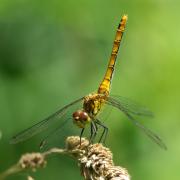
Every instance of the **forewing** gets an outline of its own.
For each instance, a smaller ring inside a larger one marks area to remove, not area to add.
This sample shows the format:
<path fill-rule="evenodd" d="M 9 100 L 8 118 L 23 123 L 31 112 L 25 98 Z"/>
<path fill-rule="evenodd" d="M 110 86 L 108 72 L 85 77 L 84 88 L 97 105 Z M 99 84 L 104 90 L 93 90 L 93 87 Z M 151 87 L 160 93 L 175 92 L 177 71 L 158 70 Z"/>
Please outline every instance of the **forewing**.
<path fill-rule="evenodd" d="M 166 150 L 167 148 L 165 144 L 163 142 L 161 138 L 149 129 L 145 127 L 134 118 L 130 113 L 131 113 L 133 112 L 129 111 L 130 110 L 123 107 L 125 106 L 121 106 L 119 101 L 117 104 L 116 101 L 112 101 L 111 102 L 112 98 L 108 98 L 106 102 L 106 103 L 115 107 L 122 111 L 135 126 L 139 128 L 152 140 L 156 143 L 162 148 Z M 139 115 L 141 114 L 137 114 L 135 115 Z"/>
<path fill-rule="evenodd" d="M 130 99 L 119 96 L 110 96 L 112 97 L 108 97 L 108 101 L 113 105 L 118 107 L 120 110 L 124 110 L 129 113 L 134 115 L 143 116 L 153 117 L 153 113 L 145 107 L 135 102 L 134 102 L 131 100 Z"/>
<path fill-rule="evenodd" d="M 66 117 L 64 117 L 60 120 L 64 121 L 58 124 L 56 122 L 56 127 L 52 129 L 51 130 L 51 131 L 46 133 L 46 134 L 42 139 L 39 145 L 41 150 L 47 150 L 52 147 L 58 147 L 60 148 L 65 147 L 65 139 L 69 136 L 75 136 L 75 135 L 79 136 L 80 132 L 80 128 L 79 128 L 73 124 L 72 117 L 67 119 L 68 116 L 66 114 Z"/>
<path fill-rule="evenodd" d="M 62 118 L 71 107 L 82 101 L 84 97 L 83 97 L 79 99 L 78 99 L 67 105 L 62 108 L 56 112 L 45 119 L 34 125 L 29 128 L 26 129 L 14 136 L 10 141 L 10 143 L 15 144 L 26 140 L 39 133 L 43 131 L 56 122 Z M 64 125 L 64 122 L 63 123 Z"/>

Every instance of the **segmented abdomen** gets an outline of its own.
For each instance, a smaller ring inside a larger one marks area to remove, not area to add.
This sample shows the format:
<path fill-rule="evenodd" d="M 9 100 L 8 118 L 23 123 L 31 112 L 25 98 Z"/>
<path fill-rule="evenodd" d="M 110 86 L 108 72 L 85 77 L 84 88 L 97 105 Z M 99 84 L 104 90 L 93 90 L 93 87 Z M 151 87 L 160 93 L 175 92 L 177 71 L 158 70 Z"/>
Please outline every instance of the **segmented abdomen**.
<path fill-rule="evenodd" d="M 113 45 L 113 46 L 109 62 L 108 67 L 105 74 L 104 78 L 100 85 L 98 89 L 98 93 L 100 94 L 104 94 L 108 96 L 109 95 L 110 87 L 115 66 L 117 55 L 119 48 L 120 44 L 123 34 L 127 20 L 127 15 L 124 15 L 121 20 L 118 26 L 118 27 L 115 38 Z"/>

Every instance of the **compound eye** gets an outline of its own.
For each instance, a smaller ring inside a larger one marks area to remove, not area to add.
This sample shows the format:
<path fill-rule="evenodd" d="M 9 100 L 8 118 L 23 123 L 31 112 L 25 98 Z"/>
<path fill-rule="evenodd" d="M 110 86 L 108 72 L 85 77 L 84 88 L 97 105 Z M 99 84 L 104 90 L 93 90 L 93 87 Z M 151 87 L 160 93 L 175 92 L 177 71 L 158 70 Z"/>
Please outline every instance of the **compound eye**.
<path fill-rule="evenodd" d="M 73 119 L 75 120 L 79 120 L 80 118 L 81 111 L 77 111 L 73 113 Z"/>
<path fill-rule="evenodd" d="M 86 112 L 82 112 L 80 115 L 80 119 L 84 121 L 87 121 L 89 117 L 87 113 Z"/>
<path fill-rule="evenodd" d="M 86 112 L 79 110 L 81 111 L 77 111 L 73 113 L 73 119 L 76 121 L 87 121 L 89 118 L 88 114 Z"/>
<path fill-rule="evenodd" d="M 73 122 L 80 128 L 85 128 L 85 125 L 90 122 L 90 118 L 88 114 L 89 113 L 84 112 L 86 111 L 80 110 L 75 112 L 74 112 L 72 116 L 73 116 Z"/>

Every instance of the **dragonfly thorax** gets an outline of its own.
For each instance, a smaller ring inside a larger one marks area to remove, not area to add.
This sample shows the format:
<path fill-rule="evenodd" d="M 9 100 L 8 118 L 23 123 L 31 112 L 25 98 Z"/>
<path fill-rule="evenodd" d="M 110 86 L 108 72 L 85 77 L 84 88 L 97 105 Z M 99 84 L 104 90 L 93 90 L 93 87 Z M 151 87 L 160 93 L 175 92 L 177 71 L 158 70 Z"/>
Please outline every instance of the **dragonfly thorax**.
<path fill-rule="evenodd" d="M 101 108 L 103 103 L 104 103 L 105 97 L 102 95 L 95 93 L 94 94 L 90 94 L 84 98 L 84 100 L 83 107 L 85 112 L 87 112 L 90 117 L 93 118 L 98 114 Z"/>
<path fill-rule="evenodd" d="M 91 119 L 88 114 L 88 113 L 83 110 L 77 110 L 79 111 L 75 111 L 73 114 L 73 120 L 74 124 L 75 124 L 80 128 L 84 128 L 86 125 L 87 124 L 91 121 Z"/>

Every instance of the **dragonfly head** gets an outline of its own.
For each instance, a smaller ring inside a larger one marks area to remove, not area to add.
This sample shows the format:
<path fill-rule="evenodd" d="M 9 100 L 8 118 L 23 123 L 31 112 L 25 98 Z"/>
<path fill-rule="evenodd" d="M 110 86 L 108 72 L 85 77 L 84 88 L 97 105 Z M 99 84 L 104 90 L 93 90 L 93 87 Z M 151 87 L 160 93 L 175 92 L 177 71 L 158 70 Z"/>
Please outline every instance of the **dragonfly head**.
<path fill-rule="evenodd" d="M 79 110 L 73 113 L 73 120 L 74 124 L 75 124 L 80 128 L 84 128 L 86 125 L 87 124 L 89 123 L 91 119 L 88 114 L 88 113 L 82 110 Z"/>

